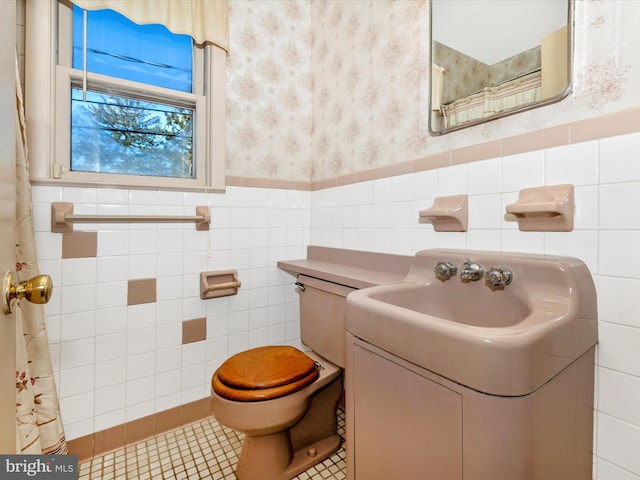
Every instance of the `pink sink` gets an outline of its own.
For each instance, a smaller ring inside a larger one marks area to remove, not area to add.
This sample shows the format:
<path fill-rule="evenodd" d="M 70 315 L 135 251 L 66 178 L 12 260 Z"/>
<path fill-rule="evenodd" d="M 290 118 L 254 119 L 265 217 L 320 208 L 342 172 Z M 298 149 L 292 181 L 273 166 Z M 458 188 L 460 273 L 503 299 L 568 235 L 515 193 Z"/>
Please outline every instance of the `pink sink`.
<path fill-rule="evenodd" d="M 409 272 L 402 283 L 368 288 L 353 292 L 347 298 L 347 330 L 356 336 L 397 356 L 458 383 L 488 394 L 508 396 L 526 395 L 540 387 L 597 343 L 597 313 L 595 288 L 590 272 L 583 262 L 575 258 L 473 251 L 441 250 L 427 250 L 416 254 Z M 476 281 L 461 279 L 464 259 L 484 267 L 485 273 L 492 267 L 507 267 L 512 274 L 512 281 L 507 285 L 494 286 L 483 277 Z M 435 276 L 434 269 L 439 262 L 453 262 L 458 268 L 457 274 L 447 279 Z"/>

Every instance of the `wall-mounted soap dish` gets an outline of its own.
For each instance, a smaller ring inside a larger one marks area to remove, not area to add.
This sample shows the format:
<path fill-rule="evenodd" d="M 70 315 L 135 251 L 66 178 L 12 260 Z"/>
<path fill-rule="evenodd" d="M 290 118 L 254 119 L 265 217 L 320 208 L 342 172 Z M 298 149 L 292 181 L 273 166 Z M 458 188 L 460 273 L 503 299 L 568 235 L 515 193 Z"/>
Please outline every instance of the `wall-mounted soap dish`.
<path fill-rule="evenodd" d="M 440 197 L 435 198 L 433 205 L 429 208 L 419 212 L 419 223 L 432 223 L 435 231 L 442 232 L 462 232 L 467 231 L 468 221 L 468 195 L 459 195 Z"/>
<path fill-rule="evenodd" d="M 527 188 L 520 191 L 518 199 L 515 203 L 506 206 L 506 212 L 515 216 L 521 231 L 573 231 L 575 209 L 574 194 L 574 186 L 570 184 L 557 185 Z"/>
<path fill-rule="evenodd" d="M 215 298 L 225 296 L 236 295 L 241 284 L 236 270 L 225 270 L 221 271 L 202 272 L 200 275 L 200 299 L 206 299 Z"/>

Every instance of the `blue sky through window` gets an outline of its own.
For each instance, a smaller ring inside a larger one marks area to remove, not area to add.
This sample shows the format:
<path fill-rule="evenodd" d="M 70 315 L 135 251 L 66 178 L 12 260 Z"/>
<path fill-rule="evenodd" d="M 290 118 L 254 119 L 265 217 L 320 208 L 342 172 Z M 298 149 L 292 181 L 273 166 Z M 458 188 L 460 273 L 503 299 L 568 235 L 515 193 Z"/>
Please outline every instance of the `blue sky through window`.
<path fill-rule="evenodd" d="M 138 25 L 113 10 L 90 10 L 87 19 L 87 70 L 91 72 L 186 92 L 192 92 L 192 39 L 187 35 L 174 34 L 161 25 Z M 83 70 L 83 9 L 73 6 L 73 68 Z"/>

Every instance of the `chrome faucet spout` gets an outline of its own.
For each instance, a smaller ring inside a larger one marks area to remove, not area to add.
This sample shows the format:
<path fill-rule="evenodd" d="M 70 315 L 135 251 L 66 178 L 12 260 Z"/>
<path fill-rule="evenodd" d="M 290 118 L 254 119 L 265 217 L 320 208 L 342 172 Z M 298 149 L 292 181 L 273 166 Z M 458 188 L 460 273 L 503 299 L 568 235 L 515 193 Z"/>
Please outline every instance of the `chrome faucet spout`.
<path fill-rule="evenodd" d="M 462 268 L 460 274 L 461 279 L 465 280 L 474 281 L 478 281 L 484 277 L 484 268 L 480 265 L 472 262 L 468 259 L 466 259 Z"/>

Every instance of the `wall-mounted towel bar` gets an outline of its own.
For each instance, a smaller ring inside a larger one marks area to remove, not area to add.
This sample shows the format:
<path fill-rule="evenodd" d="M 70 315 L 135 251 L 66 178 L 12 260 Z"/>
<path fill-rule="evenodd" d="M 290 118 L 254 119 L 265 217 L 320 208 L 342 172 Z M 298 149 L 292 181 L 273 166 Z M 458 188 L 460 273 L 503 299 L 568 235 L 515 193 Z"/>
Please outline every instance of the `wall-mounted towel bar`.
<path fill-rule="evenodd" d="M 208 206 L 196 206 L 196 216 L 176 216 L 160 215 L 156 216 L 148 215 L 77 215 L 73 213 L 73 203 L 69 202 L 53 202 L 51 205 L 51 231 L 55 233 L 67 233 L 73 231 L 73 223 L 96 223 L 100 222 L 121 223 L 127 223 L 131 222 L 140 223 L 169 223 L 192 222 L 196 224 L 196 230 L 201 231 L 208 230 L 211 219 Z"/>

